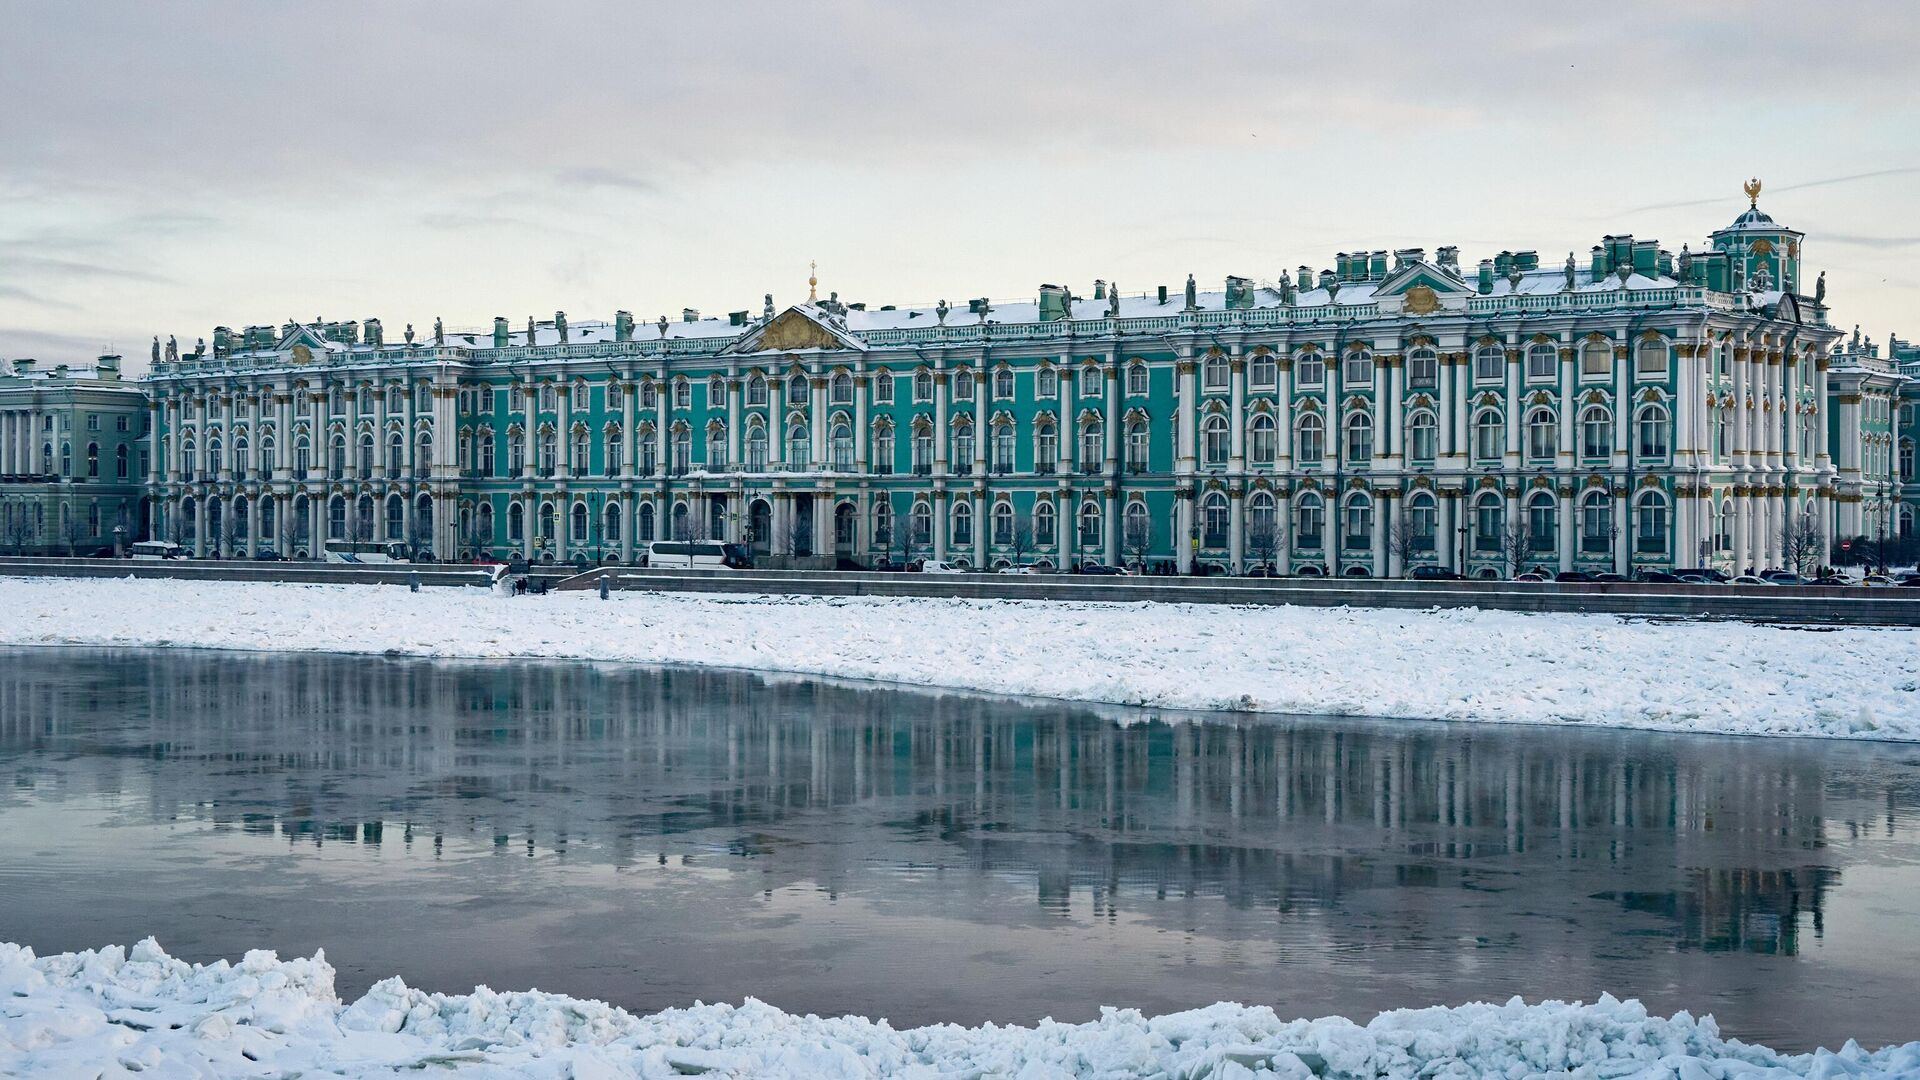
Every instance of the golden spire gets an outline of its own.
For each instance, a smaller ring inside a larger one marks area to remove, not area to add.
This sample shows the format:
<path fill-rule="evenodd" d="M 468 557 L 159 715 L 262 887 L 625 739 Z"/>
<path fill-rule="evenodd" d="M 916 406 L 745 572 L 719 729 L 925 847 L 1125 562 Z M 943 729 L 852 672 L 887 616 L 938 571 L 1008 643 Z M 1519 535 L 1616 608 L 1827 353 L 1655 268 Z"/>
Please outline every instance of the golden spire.
<path fill-rule="evenodd" d="M 808 281 L 809 288 L 808 303 L 812 304 L 817 302 L 817 262 L 809 261 L 810 275 Z"/>
<path fill-rule="evenodd" d="M 1762 189 L 1762 181 L 1757 178 L 1753 178 L 1743 184 L 1743 191 L 1750 198 L 1750 208 L 1757 209 L 1757 198 Z"/>

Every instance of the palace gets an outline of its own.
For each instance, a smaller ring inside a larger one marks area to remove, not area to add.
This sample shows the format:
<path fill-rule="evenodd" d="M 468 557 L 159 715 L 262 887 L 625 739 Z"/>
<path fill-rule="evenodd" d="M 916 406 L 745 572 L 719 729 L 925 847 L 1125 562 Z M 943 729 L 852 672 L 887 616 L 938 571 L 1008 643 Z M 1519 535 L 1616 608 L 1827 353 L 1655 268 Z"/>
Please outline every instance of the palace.
<path fill-rule="evenodd" d="M 1455 247 L 1339 254 L 1333 268 L 1138 293 L 1041 285 L 1034 300 L 877 309 L 814 294 L 804 304 L 643 323 L 620 311 L 611 323 L 549 319 L 386 340 L 379 319 L 215 329 L 211 348 L 158 358 L 147 380 L 153 533 L 209 555 L 263 547 L 313 557 L 325 539 L 392 540 L 453 559 L 519 554 L 535 561 L 629 560 L 653 538 L 719 538 L 752 545 L 767 565 L 877 564 L 931 556 L 968 565 L 1122 563 L 1354 576 L 1397 575 L 1423 563 L 1491 577 L 1527 570 L 1779 566 L 1797 528 L 1830 541 L 1886 522 L 1895 434 L 1899 368 L 1835 346 L 1822 280 L 1807 287 L 1801 234 L 1758 210 L 1755 182 L 1748 208 L 1698 250 L 1609 235 L 1582 259 L 1544 267 L 1534 251 L 1503 252 L 1464 270 Z"/>
<path fill-rule="evenodd" d="M 90 554 L 138 539 L 147 527 L 146 482 L 149 471 L 146 396 L 139 386 L 121 381 L 119 356 L 103 356 L 92 370 L 75 370 L 63 365 L 42 369 L 32 360 L 15 360 L 9 373 L 0 372 L 0 551 L 11 553 Z"/>

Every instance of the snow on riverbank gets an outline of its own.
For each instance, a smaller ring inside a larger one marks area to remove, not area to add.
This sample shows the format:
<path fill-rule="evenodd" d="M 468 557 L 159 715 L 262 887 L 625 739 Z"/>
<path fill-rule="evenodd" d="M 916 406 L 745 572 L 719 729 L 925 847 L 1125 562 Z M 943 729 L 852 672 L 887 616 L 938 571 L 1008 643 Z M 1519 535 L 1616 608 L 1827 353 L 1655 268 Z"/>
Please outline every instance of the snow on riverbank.
<path fill-rule="evenodd" d="M 1473 610 L 1423 611 L 895 598 L 750 597 L 624 593 L 603 602 L 590 592 L 511 598 L 479 589 L 330 586 L 119 579 L 0 578 L 0 644 L 160 645 L 399 654 L 440 657 L 552 657 L 727 666 L 1156 707 L 1563 724 L 1592 724 L 1709 732 L 1920 740 L 1920 633 L 1903 629 L 1800 630 L 1735 623 L 1643 622 L 1609 616 L 1539 615 Z"/>
<path fill-rule="evenodd" d="M 1107 1010 L 1093 1023 L 969 1028 L 946 1025 L 900 1031 L 862 1017 L 799 1017 L 751 1000 L 740 1006 L 702 1005 L 639 1017 L 609 1005 L 536 992 L 428 995 L 390 977 L 351 1005 L 339 1003 L 324 956 L 280 962 L 271 952 L 253 951 L 237 964 L 194 965 L 172 958 L 150 939 L 137 945 L 37 958 L 25 947 L 0 943 L 0 1074 L 23 1077 L 130 1076 L 279 1076 L 646 1077 L 1098 1076 L 1404 1078 L 1562 1075 L 1657 1078 L 1911 1077 L 1920 1072 L 1920 1041 L 1867 1053 L 1849 1041 L 1837 1054 L 1787 1055 L 1721 1038 L 1711 1019 L 1650 1017 L 1637 1002 L 1479 1004 L 1384 1013 L 1363 1027 L 1343 1018 L 1283 1022 L 1268 1008 L 1225 1004 L 1149 1019 L 1132 1010 Z"/>

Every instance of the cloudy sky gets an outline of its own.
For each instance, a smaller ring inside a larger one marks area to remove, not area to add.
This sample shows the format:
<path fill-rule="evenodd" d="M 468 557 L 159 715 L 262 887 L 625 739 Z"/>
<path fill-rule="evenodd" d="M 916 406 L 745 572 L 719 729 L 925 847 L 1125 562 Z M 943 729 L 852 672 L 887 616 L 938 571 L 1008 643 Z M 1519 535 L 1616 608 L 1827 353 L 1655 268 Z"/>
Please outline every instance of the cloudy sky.
<path fill-rule="evenodd" d="M 1330 264 L 1335 251 L 1458 244 L 1467 264 L 1503 248 L 1537 248 L 1553 262 L 1613 231 L 1695 245 L 1742 210 L 1741 181 L 1763 177 L 1762 208 L 1807 233 L 1808 270 L 1826 270 L 1836 321 L 1920 337 L 1920 66 L 1920 3 L 1635 3 L 1568 5 L 1325 3 L 752 3 L 324 3 L 0 0 L 0 356 L 79 361 L 112 346 L 144 364 L 150 336 L 208 337 L 214 325 L 380 316 L 394 339 L 405 322 L 468 327 L 565 309 L 576 322 L 626 308 L 644 320 L 691 305 L 711 313 L 803 298 L 809 259 L 843 299 L 906 304 L 980 296 L 1031 298 L 1039 283 L 1117 279 L 1127 291 Z"/>

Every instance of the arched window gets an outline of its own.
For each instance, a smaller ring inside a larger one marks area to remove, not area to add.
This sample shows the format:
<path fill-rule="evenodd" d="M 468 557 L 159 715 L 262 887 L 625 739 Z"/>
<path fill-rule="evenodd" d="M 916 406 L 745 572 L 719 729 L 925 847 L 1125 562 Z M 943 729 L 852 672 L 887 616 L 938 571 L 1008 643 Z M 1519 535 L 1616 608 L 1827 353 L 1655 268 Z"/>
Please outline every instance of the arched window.
<path fill-rule="evenodd" d="M 1150 470 L 1151 439 L 1151 428 L 1149 422 L 1143 418 L 1137 417 L 1128 421 L 1125 428 L 1127 467 L 1128 472 L 1134 474 L 1144 474 Z"/>
<path fill-rule="evenodd" d="M 930 370 L 923 368 L 915 372 L 913 380 L 913 390 L 915 403 L 924 403 L 932 401 L 934 394 L 934 378 Z"/>
<path fill-rule="evenodd" d="M 127 479 L 129 475 L 129 448 L 123 445 L 116 449 L 116 478 L 121 479 Z"/>
<path fill-rule="evenodd" d="M 1218 352 L 1209 352 L 1204 360 L 1202 367 L 1202 379 L 1204 388 L 1210 390 L 1227 388 L 1229 381 L 1229 366 L 1227 358 Z"/>
<path fill-rule="evenodd" d="M 372 475 L 375 459 L 375 442 L 372 433 L 362 433 L 359 440 L 358 448 L 357 475 L 362 478 Z"/>
<path fill-rule="evenodd" d="M 328 503 L 328 538 L 334 540 L 343 540 L 347 538 L 347 510 L 344 498 L 336 495 Z"/>
<path fill-rule="evenodd" d="M 1527 452 L 1529 460 L 1536 462 L 1552 462 L 1557 448 L 1557 425 L 1555 416 L 1551 409 L 1541 407 L 1529 412 L 1527 422 Z"/>
<path fill-rule="evenodd" d="M 584 474 L 590 471 L 591 449 L 589 433 L 585 426 L 578 426 L 571 434 L 571 442 L 569 469 L 573 474 Z"/>
<path fill-rule="evenodd" d="M 525 514 L 523 505 L 517 501 L 509 504 L 507 519 L 507 538 L 509 542 L 517 544 L 522 542 L 525 536 L 524 521 Z"/>
<path fill-rule="evenodd" d="M 1635 552 L 1642 554 L 1664 554 L 1667 550 L 1668 504 L 1664 493 L 1656 490 L 1649 490 L 1641 494 L 1636 503 L 1635 526 Z"/>
<path fill-rule="evenodd" d="M 1410 464 L 1431 466 L 1435 463 L 1437 455 L 1437 424 L 1433 413 L 1422 410 L 1412 414 L 1408 420 L 1407 435 L 1408 456 Z"/>
<path fill-rule="evenodd" d="M 659 385 L 649 378 L 640 384 L 639 401 L 639 407 L 643 409 L 657 409 L 658 405 Z"/>
<path fill-rule="evenodd" d="M 542 382 L 539 387 L 538 394 L 538 407 L 541 412 L 554 412 L 557 408 L 557 391 L 552 383 Z"/>
<path fill-rule="evenodd" d="M 1015 439 L 1013 425 L 1005 422 L 998 422 L 993 425 L 990 447 L 990 469 L 996 475 L 1006 475 L 1014 472 L 1015 456 Z"/>
<path fill-rule="evenodd" d="M 90 478 L 97 478 L 99 474 L 99 447 L 97 443 L 89 443 L 86 449 L 86 475 Z"/>
<path fill-rule="evenodd" d="M 1474 354 L 1474 377 L 1477 382 L 1498 382 L 1504 377 L 1506 363 L 1506 353 L 1504 347 L 1498 344 L 1488 344 L 1477 347 Z"/>
<path fill-rule="evenodd" d="M 974 374 L 970 369 L 962 367 L 953 374 L 953 395 L 956 400 L 969 400 L 974 396 L 975 388 Z"/>
<path fill-rule="evenodd" d="M 1035 421 L 1035 472 L 1041 475 L 1051 475 L 1057 471 L 1059 454 L 1059 441 L 1057 427 L 1052 418 L 1042 417 Z"/>
<path fill-rule="evenodd" d="M 1277 359 L 1273 353 L 1263 350 L 1254 352 L 1249 363 L 1249 380 L 1251 385 L 1257 388 L 1273 388 L 1277 382 Z"/>
<path fill-rule="evenodd" d="M 1476 414 L 1474 422 L 1474 455 L 1477 460 L 1484 463 L 1498 462 L 1502 456 L 1504 436 L 1504 423 L 1501 415 L 1497 410 L 1487 409 Z"/>
<path fill-rule="evenodd" d="M 728 455 L 728 433 L 724 422 L 716 420 L 709 423 L 706 430 L 705 467 L 707 471 L 713 472 L 726 470 Z"/>
<path fill-rule="evenodd" d="M 1202 424 L 1202 450 L 1204 464 L 1209 467 L 1224 467 L 1227 463 L 1230 446 L 1230 435 L 1228 420 L 1222 415 L 1216 413 L 1208 415 Z"/>
<path fill-rule="evenodd" d="M 691 470 L 691 432 L 684 421 L 675 421 L 675 425 L 670 432 L 670 442 L 671 466 L 673 475 L 683 475 Z M 803 466 L 806 459 L 803 454 L 800 461 Z"/>
<path fill-rule="evenodd" d="M 1042 366 L 1036 374 L 1036 387 L 1035 392 L 1036 398 L 1043 399 L 1057 397 L 1059 393 L 1058 384 L 1058 373 L 1056 369 L 1050 366 Z"/>
<path fill-rule="evenodd" d="M 767 405 L 768 396 L 766 379 L 762 375 L 755 373 L 748 379 L 746 395 L 748 405 Z"/>
<path fill-rule="evenodd" d="M 649 501 L 640 503 L 636 516 L 636 541 L 640 543 L 649 543 L 656 539 L 656 513 L 654 505 Z"/>
<path fill-rule="evenodd" d="M 1557 365 L 1557 348 L 1551 343 L 1534 343 L 1527 349 L 1527 377 L 1531 380 L 1541 381 L 1550 380 L 1555 376 Z"/>
<path fill-rule="evenodd" d="M 278 517 L 276 500 L 271 497 L 264 497 L 260 503 L 260 539 L 263 543 L 273 541 L 277 534 Z M 291 551 L 282 553 L 291 556 Z"/>
<path fill-rule="evenodd" d="M 1900 441 L 1898 452 L 1898 468 L 1901 481 L 1911 483 L 1916 477 L 1916 454 L 1914 441 L 1910 438 L 1903 437 Z"/>
<path fill-rule="evenodd" d="M 389 495 L 386 501 L 385 524 L 385 539 L 389 541 L 402 541 L 406 538 L 404 532 L 405 520 L 404 499 L 396 493 Z"/>
<path fill-rule="evenodd" d="M 1611 495 L 1604 490 L 1594 489 L 1583 495 L 1581 503 L 1581 550 L 1586 553 L 1597 554 L 1611 551 L 1614 530 L 1613 519 L 1613 501 Z"/>
<path fill-rule="evenodd" d="M 557 434 L 552 428 L 544 428 L 539 432 L 538 443 L 537 469 L 539 476 L 548 477 L 554 475 L 556 466 L 558 442 Z"/>
<path fill-rule="evenodd" d="M 951 449 L 952 455 L 952 463 L 956 471 L 969 470 L 974 456 L 973 424 L 968 417 L 962 416 L 953 420 Z"/>
<path fill-rule="evenodd" d="M 538 518 L 538 537 L 550 547 L 556 538 L 557 516 L 555 506 L 551 503 L 543 503 L 539 505 Z"/>
<path fill-rule="evenodd" d="M 1499 553 L 1502 549 L 1502 536 L 1505 524 L 1504 501 L 1498 492 L 1484 490 L 1475 499 L 1472 506 L 1473 516 L 1473 544 L 1476 551 L 1486 553 Z"/>
<path fill-rule="evenodd" d="M 1149 369 L 1146 363 L 1136 360 L 1129 364 L 1127 371 L 1127 393 L 1131 396 L 1146 396 L 1149 392 Z"/>
<path fill-rule="evenodd" d="M 1537 552 L 1548 552 L 1555 550 L 1558 530 L 1557 502 L 1552 493 L 1547 491 L 1536 491 L 1529 498 L 1527 505 L 1527 519 L 1530 550 Z"/>
<path fill-rule="evenodd" d="M 1229 514 L 1228 499 L 1220 491 L 1212 491 L 1205 496 L 1202 503 L 1202 546 L 1208 548 L 1225 548 L 1228 542 Z"/>
<path fill-rule="evenodd" d="M 1581 351 L 1581 374 L 1584 379 L 1606 378 L 1612 371 L 1613 350 L 1610 342 L 1603 340 L 1592 340 L 1583 345 Z"/>
<path fill-rule="evenodd" d="M 1637 449 L 1640 461 L 1646 463 L 1665 462 L 1669 452 L 1670 417 L 1665 407 L 1657 403 L 1649 403 L 1641 407 L 1636 417 Z"/>
<path fill-rule="evenodd" d="M 617 501 L 611 501 L 604 507 L 602 529 L 605 540 L 608 544 L 619 544 L 622 539 L 623 526 L 621 504 Z"/>
<path fill-rule="evenodd" d="M 894 514 L 891 501 L 883 496 L 876 501 L 873 508 L 873 545 L 885 551 L 893 542 L 893 520 Z"/>
<path fill-rule="evenodd" d="M 217 435 L 209 439 L 207 454 L 208 458 L 208 471 L 216 475 L 220 474 L 224 468 L 222 440 Z M 70 445 L 62 443 L 62 475 L 72 475 Z"/>
<path fill-rule="evenodd" d="M 575 544 L 583 544 L 588 540 L 589 524 L 589 515 L 585 503 L 575 502 L 572 507 L 570 515 L 570 539 Z"/>
<path fill-rule="evenodd" d="M 789 405 L 803 405 L 808 402 L 809 380 L 802 374 L 796 372 L 787 379 L 786 385 L 787 389 L 786 400 Z"/>
<path fill-rule="evenodd" d="M 1423 553 L 1436 551 L 1437 519 L 1437 509 L 1433 495 L 1421 490 L 1409 497 L 1406 504 L 1404 527 L 1408 536 L 1408 546 L 1412 552 Z"/>
<path fill-rule="evenodd" d="M 721 375 L 714 375 L 708 380 L 706 390 L 706 403 L 709 408 L 718 408 L 724 404 L 726 392 L 726 381 Z"/>
<path fill-rule="evenodd" d="M 971 545 L 973 537 L 972 507 L 970 502 L 963 499 L 956 501 L 951 514 L 951 542 L 956 546 L 966 546 Z"/>
<path fill-rule="evenodd" d="M 931 424 L 922 422 L 916 422 L 912 431 L 911 450 L 911 464 L 914 475 L 927 475 L 931 473 L 935 454 L 934 437 Z"/>
<path fill-rule="evenodd" d="M 1078 545 L 1084 552 L 1102 546 L 1101 512 L 1098 504 L 1089 499 L 1081 505 L 1079 513 L 1079 532 Z"/>
<path fill-rule="evenodd" d="M 1348 497 L 1344 505 L 1344 517 L 1342 547 L 1349 551 L 1365 551 L 1370 548 L 1373 519 L 1373 506 L 1369 496 L 1357 493 Z"/>
<path fill-rule="evenodd" d="M 1582 456 L 1587 459 L 1602 459 L 1610 457 L 1612 452 L 1612 413 L 1606 406 L 1597 404 L 1586 407 L 1581 414 Z"/>
<path fill-rule="evenodd" d="M 386 467 L 389 477 L 399 477 L 403 475 L 404 463 L 404 440 L 400 432 L 394 432 L 389 435 Z"/>
<path fill-rule="evenodd" d="M 1103 468 L 1105 456 L 1104 441 L 1104 424 L 1099 418 L 1089 418 L 1083 421 L 1081 428 L 1080 471 L 1084 473 L 1097 473 Z"/>
<path fill-rule="evenodd" d="M 1342 378 L 1343 385 L 1349 388 L 1355 388 L 1371 384 L 1373 377 L 1373 358 L 1371 353 L 1363 349 L 1348 351 L 1344 360 Z"/>
<path fill-rule="evenodd" d="M 807 430 L 803 425 L 796 423 L 790 427 L 787 436 L 787 459 L 789 468 L 804 471 L 810 466 L 810 443 Z"/>
<path fill-rule="evenodd" d="M 851 472 L 854 466 L 854 440 L 851 425 L 843 421 L 837 421 L 831 425 L 829 436 L 829 446 L 832 470 L 839 472 Z"/>
<path fill-rule="evenodd" d="M 336 433 L 332 439 L 330 468 L 331 478 L 337 480 L 342 479 L 346 473 L 347 451 L 347 444 L 344 435 Z"/>
<path fill-rule="evenodd" d="M 625 464 L 625 443 L 623 430 L 617 425 L 612 425 L 606 431 L 604 453 L 604 472 L 606 476 L 615 477 L 623 475 Z"/>
<path fill-rule="evenodd" d="M 1432 388 L 1437 387 L 1438 356 L 1434 349 L 1422 347 L 1410 351 L 1406 357 L 1408 385 L 1413 388 Z"/>
<path fill-rule="evenodd" d="M 1370 463 L 1373 449 L 1373 421 L 1367 413 L 1355 412 L 1347 417 L 1345 438 L 1346 450 L 1346 462 L 1351 465 L 1365 465 Z"/>
<path fill-rule="evenodd" d="M 1303 549 L 1319 550 L 1324 547 L 1324 505 L 1319 495 L 1313 491 L 1301 494 L 1296 504 L 1295 534 L 1297 545 Z"/>
<path fill-rule="evenodd" d="M 883 419 L 875 424 L 871 440 L 872 470 L 875 475 L 891 475 L 895 469 L 895 455 L 896 451 L 893 425 L 888 420 Z"/>
<path fill-rule="evenodd" d="M 1057 543 L 1057 530 L 1056 513 L 1052 502 L 1043 496 L 1036 501 L 1033 518 L 1034 545 L 1039 548 L 1050 548 Z"/>
<path fill-rule="evenodd" d="M 910 513 L 910 542 L 915 545 L 922 546 L 929 544 L 931 535 L 931 515 L 929 505 L 923 501 L 914 503 Z"/>
<path fill-rule="evenodd" d="M 769 443 L 766 428 L 756 419 L 748 424 L 745 443 L 746 469 L 751 472 L 765 472 L 768 463 Z"/>
<path fill-rule="evenodd" d="M 1246 544 L 1249 554 L 1256 558 L 1277 558 L 1279 536 L 1278 532 L 1279 524 L 1275 501 L 1272 495 L 1266 491 L 1260 490 L 1249 495 L 1246 501 Z"/>
<path fill-rule="evenodd" d="M 833 404 L 840 405 L 851 405 L 853 401 L 853 379 L 848 373 L 841 371 L 834 374 L 830 381 L 830 399 Z"/>
<path fill-rule="evenodd" d="M 1635 353 L 1636 360 L 1635 367 L 1636 376 L 1642 379 L 1657 379 L 1664 378 L 1668 371 L 1669 350 L 1665 341 L 1658 338 L 1645 338 L 1638 343 Z"/>
<path fill-rule="evenodd" d="M 1249 423 L 1248 431 L 1249 455 L 1251 463 L 1256 466 L 1271 466 L 1276 462 L 1277 448 L 1276 425 L 1272 416 L 1267 413 L 1254 414 Z"/>
<path fill-rule="evenodd" d="M 993 532 L 993 543 L 1002 546 L 1011 545 L 1014 539 L 1015 517 L 1011 503 L 1006 501 L 997 502 L 992 512 Z"/>
<path fill-rule="evenodd" d="M 1296 463 L 1301 466 L 1317 466 L 1323 462 L 1325 437 L 1324 422 L 1317 414 L 1310 413 L 1302 416 L 1296 426 L 1296 446 L 1295 455 Z"/>
<path fill-rule="evenodd" d="M 1298 386 L 1302 388 L 1316 388 L 1324 385 L 1325 375 L 1325 361 L 1323 355 L 1315 351 L 1305 351 L 1300 354 L 1295 365 Z"/>
<path fill-rule="evenodd" d="M 993 397 L 998 400 L 1008 400 L 1013 398 L 1015 394 L 1015 381 L 1014 374 L 1010 368 L 1004 365 L 994 369 L 992 386 Z"/>
<path fill-rule="evenodd" d="M 885 404 L 892 404 L 894 400 L 894 378 L 892 372 L 882 369 L 874 373 L 872 383 L 872 395 L 875 402 Z"/>
<path fill-rule="evenodd" d="M 1728 552 L 1732 551 L 1735 526 L 1735 507 L 1730 499 L 1722 504 L 1721 510 L 1718 518 L 1719 526 L 1715 540 L 1715 549 L 1720 552 Z"/>
<path fill-rule="evenodd" d="M 691 387 L 690 380 L 683 376 L 675 378 L 672 383 L 673 401 L 673 407 L 677 409 L 691 409 Z"/>
<path fill-rule="evenodd" d="M 312 468 L 310 440 L 304 435 L 296 437 L 295 448 L 295 458 L 294 479 L 306 479 Z"/>

